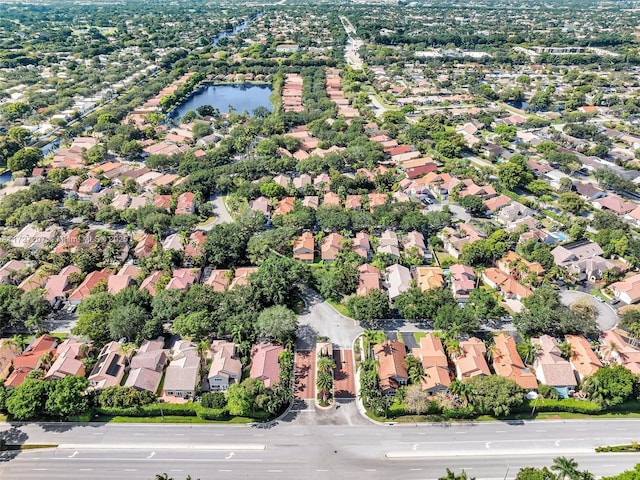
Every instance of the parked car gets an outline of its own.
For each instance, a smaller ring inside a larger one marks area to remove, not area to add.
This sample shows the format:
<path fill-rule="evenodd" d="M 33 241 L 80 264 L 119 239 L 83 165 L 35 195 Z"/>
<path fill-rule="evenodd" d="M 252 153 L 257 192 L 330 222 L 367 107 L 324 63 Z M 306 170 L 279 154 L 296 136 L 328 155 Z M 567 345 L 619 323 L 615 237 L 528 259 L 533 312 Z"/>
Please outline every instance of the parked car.
<path fill-rule="evenodd" d="M 609 304 L 611 305 L 615 305 L 619 303 L 620 301 L 620 300 L 616 298 L 611 298 L 613 299 L 609 300 Z"/>

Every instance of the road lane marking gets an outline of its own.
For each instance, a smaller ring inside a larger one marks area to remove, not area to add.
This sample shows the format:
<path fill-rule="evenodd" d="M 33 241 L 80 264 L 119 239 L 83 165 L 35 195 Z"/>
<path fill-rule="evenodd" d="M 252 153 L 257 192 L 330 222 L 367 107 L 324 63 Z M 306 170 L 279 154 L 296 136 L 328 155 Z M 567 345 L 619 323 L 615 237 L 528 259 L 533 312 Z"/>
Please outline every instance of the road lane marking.
<path fill-rule="evenodd" d="M 367 469 L 365 471 L 370 472 L 374 472 L 377 470 L 373 469 Z"/>
<path fill-rule="evenodd" d="M 327 472 L 330 470 L 322 469 L 316 469 L 316 472 Z"/>
<path fill-rule="evenodd" d="M 82 471 L 91 471 L 94 469 L 90 468 L 82 468 L 78 470 Z"/>
<path fill-rule="evenodd" d="M 281 470 L 267 470 L 268 473 L 280 473 L 283 471 Z"/>
<path fill-rule="evenodd" d="M 334 436 L 344 436 L 344 434 L 342 433 L 334 433 Z"/>
<path fill-rule="evenodd" d="M 232 472 L 232 470 L 226 469 L 221 469 L 217 471 L 221 472 Z"/>
<path fill-rule="evenodd" d="M 45 468 L 35 468 L 31 470 L 35 471 L 47 471 L 47 469 Z"/>
<path fill-rule="evenodd" d="M 504 430 L 498 430 L 500 431 L 496 431 L 496 433 L 506 433 L 506 431 Z"/>
<path fill-rule="evenodd" d="M 124 471 L 131 472 L 135 472 L 138 470 L 136 469 L 124 469 Z"/>
<path fill-rule="evenodd" d="M 540 433 L 544 433 L 547 431 L 545 430 L 535 430 L 535 432 Z"/>
<path fill-rule="evenodd" d="M 186 434 L 182 433 L 177 433 L 179 434 L 175 434 L 175 436 L 183 436 Z"/>
<path fill-rule="evenodd" d="M 626 429 L 617 428 L 616 431 L 626 431 Z"/>
<path fill-rule="evenodd" d="M 178 469 L 173 469 L 169 471 L 173 472 L 181 472 L 184 470 Z"/>
<path fill-rule="evenodd" d="M 422 468 L 410 468 L 412 469 L 408 469 L 411 471 L 422 471 Z"/>

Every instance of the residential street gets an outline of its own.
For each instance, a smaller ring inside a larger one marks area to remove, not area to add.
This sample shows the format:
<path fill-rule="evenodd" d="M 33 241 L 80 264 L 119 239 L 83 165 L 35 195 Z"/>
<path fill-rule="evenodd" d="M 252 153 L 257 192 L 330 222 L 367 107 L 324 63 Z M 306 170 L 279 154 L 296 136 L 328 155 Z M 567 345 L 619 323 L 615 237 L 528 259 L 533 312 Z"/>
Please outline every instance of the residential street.
<path fill-rule="evenodd" d="M 555 456 L 575 457 L 582 469 L 588 469 L 597 476 L 617 473 L 640 462 L 640 454 L 594 454 L 594 446 L 629 443 L 634 440 L 640 420 L 622 420 L 507 422 L 383 426 L 373 425 L 300 425 L 282 422 L 270 428 L 245 426 L 123 424 L 78 426 L 55 424 L 16 426 L 6 424 L 1 427 L 5 438 L 13 437 L 18 442 L 60 444 L 60 448 L 16 453 L 5 452 L 5 461 L 15 455 L 15 459 L 0 463 L 0 478 L 15 480 L 66 479 L 73 478 L 150 480 L 157 473 L 166 472 L 178 479 L 187 475 L 204 480 L 215 478 L 299 478 L 301 474 L 308 478 L 376 478 L 433 479 L 443 475 L 446 468 L 463 469 L 478 479 L 513 478 L 520 467 L 550 465 Z M 334 410 L 330 415 L 340 414 L 341 410 Z"/>
<path fill-rule="evenodd" d="M 315 343 L 318 336 L 328 337 L 333 344 L 335 349 L 351 349 L 353 341 L 363 330 L 354 320 L 345 317 L 339 313 L 315 291 L 308 289 L 303 296 L 307 307 L 305 311 L 299 318 L 300 327 L 297 334 L 296 349 L 301 350 L 309 350 L 315 348 Z"/>
<path fill-rule="evenodd" d="M 215 215 L 216 219 L 215 223 L 232 223 L 233 219 L 229 213 L 224 203 L 223 199 L 223 195 L 219 194 L 212 196 L 211 202 L 213 209 L 213 214 Z"/>
<path fill-rule="evenodd" d="M 578 301 L 583 301 L 594 305 L 597 312 L 597 320 L 599 328 L 604 331 L 612 329 L 618 324 L 618 315 L 615 309 L 605 302 L 601 302 L 594 296 L 583 292 L 571 290 L 564 290 L 560 292 L 561 301 L 568 306 Z"/>

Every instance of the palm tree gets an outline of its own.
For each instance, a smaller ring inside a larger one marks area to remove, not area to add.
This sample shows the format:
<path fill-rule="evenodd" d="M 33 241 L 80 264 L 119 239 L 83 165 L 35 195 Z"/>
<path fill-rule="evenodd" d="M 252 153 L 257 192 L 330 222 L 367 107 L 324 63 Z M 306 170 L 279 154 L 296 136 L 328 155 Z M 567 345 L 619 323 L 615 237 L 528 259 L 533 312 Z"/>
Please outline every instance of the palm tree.
<path fill-rule="evenodd" d="M 119 353 L 124 357 L 125 361 L 125 365 L 129 366 L 128 365 L 130 360 L 130 357 L 134 349 L 135 349 L 135 345 L 132 343 L 121 343 L 119 347 Z"/>
<path fill-rule="evenodd" d="M 524 357 L 523 360 L 525 364 L 529 364 L 533 359 L 537 350 L 536 346 L 532 343 L 529 341 L 525 341 L 527 342 L 522 343 L 520 347 Z"/>
<path fill-rule="evenodd" d="M 575 460 L 564 457 L 558 457 L 553 460 L 553 464 L 550 469 L 557 472 L 557 480 L 577 480 L 581 478 L 581 474 L 578 469 L 578 465 Z"/>
<path fill-rule="evenodd" d="M 557 345 L 559 349 L 562 357 L 568 360 L 572 358 L 574 351 L 573 353 L 573 348 L 571 344 L 567 341 L 562 342 Z"/>
<path fill-rule="evenodd" d="M 316 381 L 316 385 L 319 391 L 319 395 L 324 403 L 327 401 L 330 395 L 331 390 L 333 387 L 333 378 L 331 374 L 323 372 L 324 373 L 319 373 Z"/>
<path fill-rule="evenodd" d="M 318 374 L 330 373 L 335 367 L 336 369 L 336 364 L 333 358 L 326 356 L 322 356 L 317 359 L 316 366 Z"/>
<path fill-rule="evenodd" d="M 203 340 L 198 343 L 196 350 L 200 358 L 202 363 L 206 365 L 206 361 L 207 352 L 209 352 L 210 346 L 209 342 L 207 340 Z"/>
<path fill-rule="evenodd" d="M 456 378 L 451 383 L 449 387 L 449 391 L 453 394 L 459 397 L 465 404 L 468 403 L 468 395 L 470 392 L 468 386 L 460 380 Z"/>
<path fill-rule="evenodd" d="M 43 370 L 43 372 L 44 372 L 48 371 L 51 366 L 53 362 L 53 356 L 51 352 L 44 352 L 46 353 L 42 354 L 39 360 L 39 368 Z"/>

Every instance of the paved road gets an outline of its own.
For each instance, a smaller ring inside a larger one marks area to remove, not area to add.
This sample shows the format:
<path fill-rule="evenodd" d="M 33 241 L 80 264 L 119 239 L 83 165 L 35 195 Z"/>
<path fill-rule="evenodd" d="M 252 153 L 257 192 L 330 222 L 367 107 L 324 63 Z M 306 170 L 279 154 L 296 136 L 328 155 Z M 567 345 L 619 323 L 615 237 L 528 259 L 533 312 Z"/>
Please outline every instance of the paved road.
<path fill-rule="evenodd" d="M 334 372 L 334 391 L 336 399 L 351 399 L 356 397 L 355 378 L 355 370 L 352 350 L 334 350 L 334 359 L 336 364 L 336 368 Z"/>
<path fill-rule="evenodd" d="M 233 219 L 229 213 L 223 201 L 223 195 L 219 194 L 211 197 L 211 204 L 213 209 L 213 213 L 216 218 L 215 223 L 232 223 Z"/>
<path fill-rule="evenodd" d="M 80 426 L 55 425 L 0 426 L 3 436 L 18 442 L 60 444 L 60 448 L 17 453 L 5 452 L 0 467 L 0 478 L 4 480 L 103 479 L 151 480 L 156 473 L 166 472 L 178 480 L 189 475 L 200 479 L 276 478 L 280 479 L 299 478 L 301 474 L 308 478 L 368 478 L 433 479 L 443 475 L 445 468 L 464 469 L 478 479 L 513 478 L 520 467 L 550 465 L 555 456 L 575 457 L 582 468 L 591 470 L 596 476 L 617 473 L 640 462 L 638 454 L 593 454 L 594 446 L 629 443 L 636 440 L 640 420 L 626 420 L 499 422 L 469 424 L 312 426 L 282 423 L 270 428 L 242 426 L 124 424 Z"/>
<path fill-rule="evenodd" d="M 351 349 L 353 340 L 364 330 L 355 321 L 344 316 L 339 313 L 315 291 L 309 289 L 303 296 L 307 307 L 305 312 L 299 318 L 300 326 L 297 333 L 296 348 L 299 350 L 309 350 L 315 347 L 317 336 L 321 336 L 328 337 L 333 344 L 335 349 Z"/>
<path fill-rule="evenodd" d="M 595 306 L 597 313 L 597 317 L 596 319 L 601 330 L 607 330 L 612 329 L 618 324 L 618 315 L 615 309 L 608 304 L 607 303 L 598 301 L 597 298 L 592 295 L 583 292 L 572 290 L 564 290 L 560 292 L 561 301 L 568 306 L 578 301 L 585 301 Z"/>
<path fill-rule="evenodd" d="M 300 399 L 313 399 L 315 390 L 315 350 L 297 350 L 295 356 L 295 385 L 294 390 L 295 398 Z"/>
<path fill-rule="evenodd" d="M 461 220 L 467 222 L 471 220 L 471 215 L 463 208 L 458 205 L 448 204 L 449 209 L 452 215 L 453 220 Z M 442 211 L 444 204 L 433 204 L 435 205 L 430 205 L 425 208 L 425 211 Z"/>

